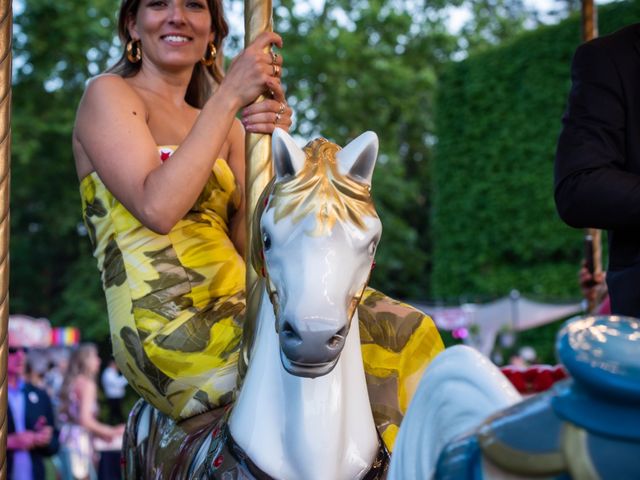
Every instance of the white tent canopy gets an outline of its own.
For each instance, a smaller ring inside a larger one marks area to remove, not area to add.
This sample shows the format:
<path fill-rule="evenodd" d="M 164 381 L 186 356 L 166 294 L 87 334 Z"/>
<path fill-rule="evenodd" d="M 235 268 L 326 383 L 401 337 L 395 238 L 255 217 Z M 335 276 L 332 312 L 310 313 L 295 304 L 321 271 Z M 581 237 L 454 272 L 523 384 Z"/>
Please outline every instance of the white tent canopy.
<path fill-rule="evenodd" d="M 521 296 L 516 290 L 509 295 L 487 304 L 466 304 L 455 307 L 442 307 L 420 304 L 413 304 L 432 317 L 439 329 L 446 330 L 454 330 L 460 328 L 470 329 L 474 326 L 473 330 L 477 332 L 468 341 L 485 355 L 490 355 L 498 333 L 502 331 L 522 331 L 541 326 L 579 313 L 583 310 L 581 304 L 577 303 L 567 304 L 551 304 L 536 302 Z"/>

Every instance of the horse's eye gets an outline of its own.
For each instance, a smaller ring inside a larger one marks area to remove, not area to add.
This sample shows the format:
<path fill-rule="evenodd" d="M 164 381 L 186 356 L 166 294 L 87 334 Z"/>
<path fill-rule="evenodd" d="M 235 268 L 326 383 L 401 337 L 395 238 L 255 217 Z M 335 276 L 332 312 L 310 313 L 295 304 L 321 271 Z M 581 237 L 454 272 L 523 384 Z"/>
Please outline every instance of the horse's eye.
<path fill-rule="evenodd" d="M 376 249 L 377 245 L 376 241 L 373 241 L 369 244 L 368 249 L 368 253 L 370 256 L 374 256 Z"/>
<path fill-rule="evenodd" d="M 270 249 L 271 245 L 271 239 L 269 235 L 265 232 L 264 234 L 263 232 L 263 247 L 265 251 Z"/>

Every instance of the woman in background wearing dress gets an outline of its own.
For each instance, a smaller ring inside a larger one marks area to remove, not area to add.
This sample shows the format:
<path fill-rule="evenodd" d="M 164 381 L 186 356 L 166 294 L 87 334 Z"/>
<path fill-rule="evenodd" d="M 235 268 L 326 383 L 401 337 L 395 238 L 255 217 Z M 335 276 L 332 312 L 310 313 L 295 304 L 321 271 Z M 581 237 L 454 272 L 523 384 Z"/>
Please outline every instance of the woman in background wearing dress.
<path fill-rule="evenodd" d="M 82 344 L 72 353 L 60 393 L 60 403 L 58 417 L 60 424 L 60 436 L 61 450 L 59 455 L 61 475 L 63 480 L 95 480 L 97 460 L 93 446 L 95 438 L 108 442 L 116 441 L 122 437 L 124 430 L 124 424 L 113 426 L 102 423 L 97 419 L 98 411 L 97 384 L 96 380 L 100 365 L 96 347 L 92 344 Z"/>

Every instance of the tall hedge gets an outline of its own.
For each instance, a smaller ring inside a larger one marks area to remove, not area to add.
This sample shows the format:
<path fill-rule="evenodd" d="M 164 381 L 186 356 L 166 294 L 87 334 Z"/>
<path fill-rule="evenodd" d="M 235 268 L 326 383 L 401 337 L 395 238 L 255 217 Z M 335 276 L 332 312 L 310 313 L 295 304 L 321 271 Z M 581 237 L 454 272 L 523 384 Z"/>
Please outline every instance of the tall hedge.
<path fill-rule="evenodd" d="M 548 298 L 569 299 L 578 297 L 577 271 L 582 254 L 582 232 L 565 226 L 556 213 L 553 198 L 553 158 L 570 84 L 570 64 L 573 53 L 580 42 L 580 19 L 574 16 L 559 24 L 528 32 L 509 43 L 450 65 L 440 78 L 436 117 L 437 144 L 434 158 L 432 191 L 433 199 L 432 221 L 434 251 L 433 296 L 443 299 L 501 296 L 515 288 L 525 294 Z M 640 0 L 607 5 L 599 9 L 599 26 L 601 36 L 640 20 Z"/>

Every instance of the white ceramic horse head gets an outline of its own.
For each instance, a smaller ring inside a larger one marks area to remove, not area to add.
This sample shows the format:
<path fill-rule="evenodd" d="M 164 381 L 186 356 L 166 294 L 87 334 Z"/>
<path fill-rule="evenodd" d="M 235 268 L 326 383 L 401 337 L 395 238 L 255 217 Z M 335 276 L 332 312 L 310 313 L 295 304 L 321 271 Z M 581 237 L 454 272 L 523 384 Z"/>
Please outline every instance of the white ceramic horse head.
<path fill-rule="evenodd" d="M 265 269 L 276 314 L 276 329 L 279 335 L 281 361 L 285 369 L 294 376 L 313 377 L 324 375 L 333 369 L 344 346 L 354 311 L 366 286 L 381 233 L 381 223 L 375 211 L 370 193 L 371 180 L 378 150 L 378 140 L 373 132 L 365 132 L 341 150 L 334 144 L 322 139 L 311 142 L 302 151 L 287 133 L 279 129 L 273 135 L 274 184 L 261 218 L 260 227 Z"/>

